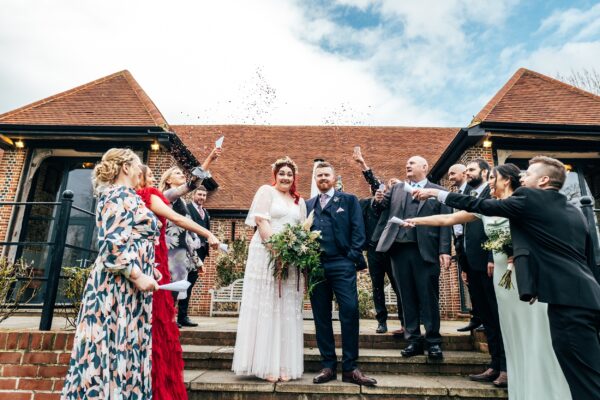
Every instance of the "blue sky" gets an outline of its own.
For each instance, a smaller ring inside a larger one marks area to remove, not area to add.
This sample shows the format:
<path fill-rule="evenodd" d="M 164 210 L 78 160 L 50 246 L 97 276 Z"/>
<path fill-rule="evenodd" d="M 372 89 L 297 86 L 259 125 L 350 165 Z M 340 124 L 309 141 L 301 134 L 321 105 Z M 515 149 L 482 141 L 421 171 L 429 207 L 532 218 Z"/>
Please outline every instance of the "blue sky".
<path fill-rule="evenodd" d="M 226 124 L 235 123 L 313 125 L 330 124 L 444 126 L 465 126 L 520 66 L 552 76 L 588 69 L 600 72 L 600 3 L 591 1 L 445 0 L 315 0 L 311 1 L 289 0 L 222 1 L 218 2 L 134 0 L 125 3 L 117 1 L 36 0 L 35 4 L 18 0 L 5 0 L 0 18 L 0 44 L 3 50 L 0 72 L 0 113 L 123 69 L 129 69 L 172 124 Z"/>

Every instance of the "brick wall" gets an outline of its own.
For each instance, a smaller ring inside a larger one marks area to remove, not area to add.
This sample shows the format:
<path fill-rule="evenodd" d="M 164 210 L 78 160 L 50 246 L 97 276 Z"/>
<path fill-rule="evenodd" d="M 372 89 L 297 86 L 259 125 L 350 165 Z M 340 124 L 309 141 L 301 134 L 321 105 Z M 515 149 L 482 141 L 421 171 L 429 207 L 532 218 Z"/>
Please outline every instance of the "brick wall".
<path fill-rule="evenodd" d="M 203 271 L 199 278 L 200 283 L 195 285 L 190 299 L 189 310 L 189 315 L 197 315 L 208 316 L 210 309 L 210 289 L 214 288 L 216 275 L 216 268 L 215 261 L 219 251 L 211 251 L 210 256 L 205 259 Z M 238 239 L 245 236 L 249 241 L 255 231 L 251 228 L 246 226 L 243 218 L 211 218 L 211 231 L 230 243 L 232 236 L 232 231 L 235 230 L 234 238 Z"/>
<path fill-rule="evenodd" d="M 0 333 L 0 400 L 58 400 L 63 386 L 63 382 L 67 372 L 70 355 L 73 344 L 74 333 L 25 331 L 5 331 Z"/>
<path fill-rule="evenodd" d="M 24 164 L 27 154 L 27 149 L 16 149 L 12 150 L 6 150 L 3 154 L 0 160 L 0 181 L 3 185 L 0 185 L 0 202 L 6 202 L 15 201 L 18 189 L 18 185 L 22 174 Z M 5 240 L 7 235 L 8 227 L 13 208 L 12 206 L 2 206 L 0 209 L 0 239 Z"/>
<path fill-rule="evenodd" d="M 163 172 L 176 164 L 174 159 L 169 152 L 165 151 L 161 149 L 162 150 L 156 151 L 149 151 L 148 156 L 147 164 L 153 172 L 158 185 L 158 182 Z"/>

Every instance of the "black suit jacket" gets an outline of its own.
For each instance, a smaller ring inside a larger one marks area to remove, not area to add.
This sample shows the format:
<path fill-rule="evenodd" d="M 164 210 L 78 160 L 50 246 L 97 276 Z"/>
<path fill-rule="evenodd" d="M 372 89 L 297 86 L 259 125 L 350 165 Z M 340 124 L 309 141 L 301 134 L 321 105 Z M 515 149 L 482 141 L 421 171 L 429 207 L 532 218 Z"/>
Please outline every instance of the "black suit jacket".
<path fill-rule="evenodd" d="M 422 258 L 429 263 L 439 264 L 439 254 L 450 254 L 451 238 L 451 227 L 416 226 L 416 231 L 419 250 Z M 380 203 L 374 202 L 373 207 L 382 212 L 388 210 L 387 221 L 394 216 L 399 218 L 403 218 L 404 208 L 405 202 L 410 200 L 410 194 L 404 191 L 405 182 L 400 182 L 391 188 Z M 386 252 L 390 249 L 396 238 L 399 230 L 399 225 L 387 222 L 382 232 L 378 242 L 377 251 Z M 419 202 L 418 216 L 425 216 L 451 213 L 452 210 L 448 207 L 432 199 Z M 428 182 L 425 188 L 434 188 L 444 190 L 441 186 Z"/>
<path fill-rule="evenodd" d="M 366 269 L 366 262 L 362 253 L 366 239 L 363 218 L 359 201 L 356 196 L 335 190 L 333 198 L 330 199 L 323 212 L 327 212 L 334 217 L 334 228 L 335 242 L 340 254 L 346 254 L 348 258 L 354 263 L 357 270 Z M 306 201 L 307 211 L 308 215 L 315 207 L 318 200 L 318 195 Z"/>
<path fill-rule="evenodd" d="M 483 272 L 487 271 L 487 262 L 493 262 L 493 253 L 483 249 L 482 245 L 487 239 L 484 229 L 483 221 L 480 218 L 475 221 L 466 223 L 463 228 L 463 240 L 467 246 L 462 247 L 464 256 L 463 261 L 466 257 L 466 263 L 461 264 L 461 268 L 466 271 L 478 271 Z M 490 198 L 490 189 L 487 185 L 482 191 L 478 198 L 485 199 Z M 470 191 L 475 190 L 467 185 L 465 192 L 466 195 L 470 195 Z"/>
<path fill-rule="evenodd" d="M 600 289 L 598 268 L 595 264 L 587 222 L 579 209 L 568 203 L 566 197 L 557 191 L 525 188 L 517 188 L 511 197 L 502 200 L 482 199 L 451 193 L 447 195 L 446 204 L 453 207 L 487 215 L 501 216 L 509 218 L 515 261 L 515 271 L 521 299 L 527 301 L 537 296 L 540 302 L 600 310 Z"/>
<path fill-rule="evenodd" d="M 362 213 L 365 229 L 366 238 L 365 245 L 365 249 L 367 248 L 378 224 L 380 214 L 372 207 L 373 197 L 365 198 L 359 201 Z"/>
<path fill-rule="evenodd" d="M 204 218 L 201 218 L 200 214 L 192 203 L 188 203 L 187 206 L 190 215 L 193 221 L 197 223 L 208 230 L 210 230 L 210 216 L 207 210 L 204 208 L 205 214 Z M 208 256 L 210 251 L 210 246 L 207 245 L 207 239 L 201 236 L 198 236 L 203 244 L 203 248 L 197 249 L 196 251 L 199 257 L 204 261 L 204 258 Z"/>

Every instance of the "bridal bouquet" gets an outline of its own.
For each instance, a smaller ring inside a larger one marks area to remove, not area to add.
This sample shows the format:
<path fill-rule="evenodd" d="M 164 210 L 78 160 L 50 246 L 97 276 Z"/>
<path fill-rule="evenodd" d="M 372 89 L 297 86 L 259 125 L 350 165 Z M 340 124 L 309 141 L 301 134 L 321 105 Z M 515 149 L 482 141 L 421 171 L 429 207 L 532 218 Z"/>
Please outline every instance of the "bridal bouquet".
<path fill-rule="evenodd" d="M 264 242 L 265 246 L 270 247 L 271 255 L 271 259 L 270 264 L 273 269 L 273 275 L 279 282 L 279 294 L 281 297 L 281 282 L 288 278 L 290 268 L 296 268 L 298 272 L 297 277 L 297 285 L 299 290 L 300 273 L 304 275 L 306 288 L 310 295 L 315 286 L 324 280 L 324 273 L 320 261 L 321 248 L 318 240 L 321 236 L 319 231 L 311 231 L 310 228 L 313 222 L 313 214 L 312 212 L 304 223 L 292 225 L 287 223 L 281 232 L 274 234 Z"/>
<path fill-rule="evenodd" d="M 484 250 L 493 251 L 506 254 L 510 258 L 513 254 L 513 249 L 511 236 L 509 229 L 497 229 L 490 232 L 488 239 L 482 246 Z M 511 277 L 513 268 L 513 264 L 509 262 L 507 268 L 507 270 L 499 281 L 499 286 L 500 286 L 506 289 L 511 289 L 513 288 Z"/>

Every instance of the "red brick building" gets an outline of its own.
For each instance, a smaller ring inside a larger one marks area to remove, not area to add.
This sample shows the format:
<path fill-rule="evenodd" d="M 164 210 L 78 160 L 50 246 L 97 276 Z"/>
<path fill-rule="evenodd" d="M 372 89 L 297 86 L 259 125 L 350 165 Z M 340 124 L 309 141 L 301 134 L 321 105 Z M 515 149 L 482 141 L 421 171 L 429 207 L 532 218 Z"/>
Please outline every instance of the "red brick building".
<path fill-rule="evenodd" d="M 545 152 L 559 156 L 568 161 L 575 159 L 574 168 L 584 181 L 577 184 L 599 199 L 598 136 L 600 132 L 600 98 L 531 71 L 519 70 L 466 128 L 287 126 L 239 126 L 170 125 L 127 70 L 114 74 L 0 115 L 0 147 L 5 150 L 0 160 L 0 202 L 23 201 L 56 201 L 66 188 L 75 191 L 75 205 L 93 212 L 95 201 L 91 193 L 90 170 L 103 152 L 112 147 L 127 146 L 135 150 L 157 175 L 177 162 L 187 169 L 195 165 L 209 153 L 217 136 L 225 135 L 224 154 L 211 168 L 219 189 L 210 193 L 207 205 L 215 224 L 221 226 L 228 238 L 252 233 L 243 229 L 243 220 L 256 189 L 271 180 L 270 164 L 278 157 L 289 155 L 299 164 L 300 193 L 309 196 L 313 158 L 323 158 L 333 163 L 343 178 L 344 190 L 360 196 L 368 196 L 368 188 L 351 157 L 353 147 L 360 144 L 367 162 L 380 177 L 403 177 L 405 160 L 413 154 L 421 154 L 434 166 L 431 172 L 432 180 L 442 180 L 448 167 L 453 163 L 483 156 L 493 163 L 529 157 L 534 152 Z M 2 206 L 0 210 L 0 239 L 8 242 L 27 241 L 49 241 L 55 219 L 51 209 Z M 441 283 L 442 311 L 445 317 L 455 317 L 461 310 L 460 291 L 456 270 L 442 272 Z M 83 248 L 94 247 L 94 219 L 84 215 L 75 215 L 68 227 L 68 242 Z M 192 296 L 191 313 L 207 315 L 209 308 L 209 290 L 214 286 L 215 268 L 212 256 L 206 265 L 201 285 Z M 3 246 L 3 256 L 32 259 L 42 276 L 48 261 L 46 251 L 34 246 Z M 68 248 L 62 265 L 84 265 L 94 258 L 89 252 Z"/>

